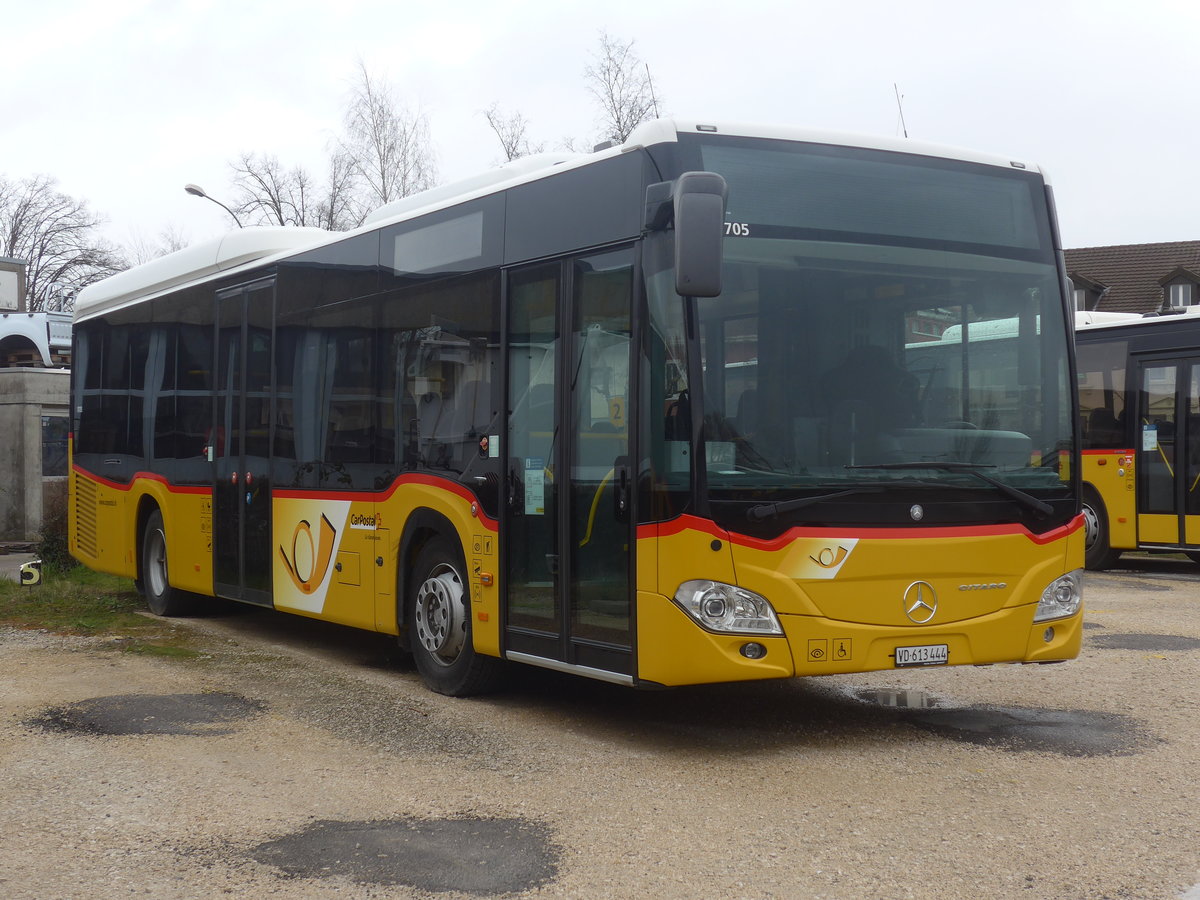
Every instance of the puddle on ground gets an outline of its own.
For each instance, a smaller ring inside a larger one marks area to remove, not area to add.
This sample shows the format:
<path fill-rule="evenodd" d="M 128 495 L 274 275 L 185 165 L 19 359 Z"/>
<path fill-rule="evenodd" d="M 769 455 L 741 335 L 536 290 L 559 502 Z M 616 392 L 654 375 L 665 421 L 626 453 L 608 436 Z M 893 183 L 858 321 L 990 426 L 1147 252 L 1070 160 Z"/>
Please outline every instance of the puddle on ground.
<path fill-rule="evenodd" d="M 141 694 L 119 695 L 94 698 L 46 710 L 27 721 L 28 725 L 54 731 L 100 735 L 219 735 L 231 733 L 230 723 L 258 714 L 265 707 L 262 703 L 229 693 L 205 692 L 206 693 L 161 695 Z"/>
<path fill-rule="evenodd" d="M 312 878 L 342 877 L 360 884 L 409 886 L 420 891 L 437 892 L 455 891 L 482 895 L 521 893 L 546 884 L 556 877 L 560 850 L 553 844 L 548 826 L 527 819 L 466 817 L 443 819 L 406 819 L 354 822 L 320 821 L 294 834 L 259 844 L 249 852 L 255 861 L 278 868 L 288 876 Z"/>
<path fill-rule="evenodd" d="M 1118 649 L 1142 651 L 1183 651 L 1200 649 L 1200 639 L 1175 635 L 1132 633 L 1103 634 L 1088 639 L 1089 645 L 1107 649 Z"/>
<path fill-rule="evenodd" d="M 897 717 L 907 723 L 949 739 L 1012 751 L 1041 751 L 1076 757 L 1130 755 L 1158 741 L 1146 734 L 1137 721 L 1125 715 L 1091 711 L 979 706 L 955 706 L 952 701 L 918 690 L 864 689 L 853 694 L 860 701 L 896 710 Z"/>
<path fill-rule="evenodd" d="M 1124 715 L 1083 710 L 1063 710 L 1008 707 L 969 707 L 930 713 L 914 713 L 906 716 L 906 720 L 919 727 L 959 741 L 1015 751 L 1040 751 L 1075 757 L 1131 755 L 1156 740 L 1148 737 L 1136 720 Z"/>
<path fill-rule="evenodd" d="M 1103 629 L 1104 627 L 1102 624 L 1088 621 L 1083 621 L 1083 627 L 1085 630 L 1096 629 Z"/>

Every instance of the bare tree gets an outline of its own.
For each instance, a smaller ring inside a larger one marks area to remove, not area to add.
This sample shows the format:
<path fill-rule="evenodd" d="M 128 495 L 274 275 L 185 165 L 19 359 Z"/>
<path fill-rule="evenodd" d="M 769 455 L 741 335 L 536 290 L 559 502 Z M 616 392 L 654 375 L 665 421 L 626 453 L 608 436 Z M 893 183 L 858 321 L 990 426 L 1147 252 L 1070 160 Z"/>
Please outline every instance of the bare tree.
<path fill-rule="evenodd" d="M 370 206 L 363 198 L 355 165 L 343 150 L 337 148 L 329 155 L 327 180 L 321 184 L 302 166 L 286 168 L 275 155 L 245 153 L 229 165 L 234 174 L 235 209 L 238 219 L 250 224 L 325 228 L 334 231 L 348 230 L 359 226 Z"/>
<path fill-rule="evenodd" d="M 372 75 L 360 60 L 358 77 L 344 121 L 345 134 L 340 145 L 361 182 L 362 195 L 371 206 L 378 206 L 432 187 L 436 182 L 436 169 L 427 120 L 423 114 L 409 111 L 398 102 L 390 86 Z"/>
<path fill-rule="evenodd" d="M 602 139 L 622 144 L 639 124 L 660 115 L 658 101 L 655 94 L 649 68 L 633 51 L 635 41 L 623 42 L 605 32 L 601 32 L 599 47 L 593 55 L 593 63 L 584 69 L 586 87 L 600 105 Z"/>
<path fill-rule="evenodd" d="M 518 112 L 507 115 L 501 112 L 498 103 L 494 103 L 484 113 L 489 125 L 501 143 L 507 162 L 544 151 L 544 143 L 531 144 L 527 136 L 529 122 Z"/>
<path fill-rule="evenodd" d="M 174 226 L 168 225 L 154 238 L 148 239 L 141 235 L 135 235 L 124 247 L 124 257 L 129 266 L 139 265 L 187 247 L 190 242 L 187 235 Z"/>
<path fill-rule="evenodd" d="M 374 77 L 360 61 L 357 82 L 349 100 L 344 119 L 344 134 L 331 142 L 323 183 L 302 166 L 287 167 L 274 155 L 266 153 L 244 153 L 232 164 L 236 214 L 247 223 L 292 226 L 312 226 L 338 231 L 358 227 L 370 211 L 383 204 L 434 186 L 435 170 L 426 119 L 399 106 L 390 87 Z"/>
<path fill-rule="evenodd" d="M 50 298 L 71 298 L 85 286 L 127 267 L 117 249 L 99 236 L 100 217 L 92 213 L 85 201 L 75 199 L 57 190 L 57 181 L 46 175 L 35 175 L 16 182 L 0 176 L 0 255 L 23 259 L 28 263 L 26 279 L 30 311 L 46 309 Z"/>
<path fill-rule="evenodd" d="M 361 225 L 367 210 L 358 196 L 356 170 L 353 160 L 340 148 L 331 152 L 328 162 L 328 172 L 325 192 L 318 206 L 318 226 L 332 231 L 349 230 Z"/>
<path fill-rule="evenodd" d="M 238 218 L 254 224 L 305 226 L 315 224 L 318 201 L 311 177 L 303 167 L 285 168 L 276 156 L 265 154 L 243 153 L 236 162 L 230 164 L 234 173 L 235 205 Z"/>

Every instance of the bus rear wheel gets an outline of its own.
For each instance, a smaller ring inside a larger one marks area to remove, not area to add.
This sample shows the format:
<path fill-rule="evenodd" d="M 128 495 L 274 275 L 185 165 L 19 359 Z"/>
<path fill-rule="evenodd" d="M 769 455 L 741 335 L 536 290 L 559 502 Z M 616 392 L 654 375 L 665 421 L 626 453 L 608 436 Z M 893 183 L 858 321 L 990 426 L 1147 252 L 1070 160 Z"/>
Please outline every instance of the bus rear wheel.
<path fill-rule="evenodd" d="M 476 654 L 473 647 L 471 620 L 471 602 L 462 554 L 456 545 L 441 537 L 435 537 L 426 543 L 417 557 L 406 620 L 409 628 L 409 641 L 416 666 L 427 686 L 435 692 L 453 696 L 465 696 L 486 692 L 497 687 L 502 665 L 499 660 Z"/>
<path fill-rule="evenodd" d="M 1106 509 L 1098 493 L 1089 485 L 1084 485 L 1082 501 L 1082 512 L 1084 517 L 1085 539 L 1085 567 L 1090 570 L 1103 570 L 1111 567 L 1121 555 L 1121 551 L 1112 549 L 1110 545 L 1108 520 Z"/>
<path fill-rule="evenodd" d="M 171 586 L 167 565 L 167 544 L 163 519 L 160 511 L 155 510 L 148 519 L 143 535 L 142 550 L 142 574 L 140 579 L 147 604 L 151 612 L 159 616 L 169 617 L 187 615 L 194 610 L 193 596 Z"/>

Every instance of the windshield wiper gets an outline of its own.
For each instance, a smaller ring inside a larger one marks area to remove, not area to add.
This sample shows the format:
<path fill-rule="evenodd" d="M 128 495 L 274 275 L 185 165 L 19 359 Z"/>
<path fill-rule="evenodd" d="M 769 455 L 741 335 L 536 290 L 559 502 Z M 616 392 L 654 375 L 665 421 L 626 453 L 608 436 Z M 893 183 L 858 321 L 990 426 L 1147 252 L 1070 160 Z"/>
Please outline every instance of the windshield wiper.
<path fill-rule="evenodd" d="M 859 487 L 850 489 L 787 501 L 760 504 L 749 508 L 746 513 L 748 519 L 757 522 L 825 501 L 847 496 L 868 493 L 877 493 L 886 489 L 881 487 Z"/>
<path fill-rule="evenodd" d="M 1050 515 L 1054 510 L 1051 505 L 1023 491 L 979 471 L 980 468 L 996 468 L 973 463 L 946 461 L 913 461 L 901 462 L 845 466 L 848 469 L 887 470 L 898 470 L 928 468 L 969 474 L 993 486 L 1007 496 L 1043 516 Z"/>

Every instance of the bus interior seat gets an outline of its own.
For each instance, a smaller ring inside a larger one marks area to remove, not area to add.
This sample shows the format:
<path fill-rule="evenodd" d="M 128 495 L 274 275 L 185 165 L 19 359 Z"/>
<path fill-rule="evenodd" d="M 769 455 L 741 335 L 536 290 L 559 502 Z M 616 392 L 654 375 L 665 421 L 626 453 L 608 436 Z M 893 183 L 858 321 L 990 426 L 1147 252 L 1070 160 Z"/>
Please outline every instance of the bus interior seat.
<path fill-rule="evenodd" d="M 734 424 L 741 435 L 748 438 L 753 437 L 757 430 L 759 413 L 757 392 L 756 388 L 748 388 L 739 396 Z"/>
<path fill-rule="evenodd" d="M 1117 418 L 1111 410 L 1102 407 L 1094 409 L 1089 413 L 1087 433 L 1090 446 L 1095 447 L 1101 447 L 1114 446 L 1120 442 L 1121 432 Z"/>
<path fill-rule="evenodd" d="M 689 394 L 685 388 L 674 399 L 667 401 L 664 413 L 664 434 L 667 441 L 691 441 L 691 424 Z"/>

